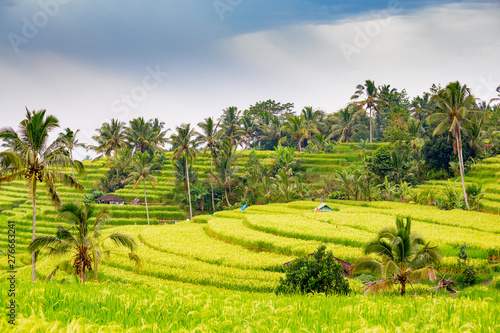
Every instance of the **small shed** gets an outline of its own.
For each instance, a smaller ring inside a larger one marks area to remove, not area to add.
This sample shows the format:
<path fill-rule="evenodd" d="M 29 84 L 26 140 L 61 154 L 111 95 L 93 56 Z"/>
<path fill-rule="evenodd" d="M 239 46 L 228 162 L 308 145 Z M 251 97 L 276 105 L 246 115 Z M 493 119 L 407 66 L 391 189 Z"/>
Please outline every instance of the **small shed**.
<path fill-rule="evenodd" d="M 322 203 L 312 211 L 319 212 L 331 212 L 335 210 L 329 207 L 329 206 L 324 203 Z"/>
<path fill-rule="evenodd" d="M 102 204 L 119 205 L 123 205 L 125 201 L 124 199 L 112 194 L 107 194 L 105 195 L 100 197 L 96 199 L 97 202 Z"/>

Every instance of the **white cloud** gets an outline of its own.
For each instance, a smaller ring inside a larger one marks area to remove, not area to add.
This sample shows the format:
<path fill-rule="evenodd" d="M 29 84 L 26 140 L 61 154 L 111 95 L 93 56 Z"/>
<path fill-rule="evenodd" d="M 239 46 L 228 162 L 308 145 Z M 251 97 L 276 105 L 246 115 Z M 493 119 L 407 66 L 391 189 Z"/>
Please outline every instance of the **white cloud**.
<path fill-rule="evenodd" d="M 404 16 L 394 16 L 388 24 L 351 58 L 351 62 L 347 61 L 340 47 L 341 43 L 354 44 L 356 35 L 374 25 L 373 17 L 368 15 L 323 25 L 303 24 L 292 25 L 274 30 L 241 35 L 220 41 L 205 52 L 194 53 L 185 59 L 161 63 L 161 70 L 169 72 L 169 76 L 126 114 L 115 113 L 112 106 L 114 101 L 142 86 L 148 67 L 154 68 L 158 64 L 143 59 L 134 63 L 134 70 L 120 66 L 106 68 L 93 62 L 83 62 L 52 52 L 22 52 L 17 58 L 1 57 L 9 51 L 0 49 L 0 95 L 1 126 L 16 126 L 24 116 L 26 105 L 30 110 L 44 108 L 59 118 L 61 126 L 81 130 L 80 140 L 86 142 L 102 122 L 117 117 L 124 121 L 140 116 L 147 118 L 159 117 L 172 130 L 182 123 L 197 123 L 209 116 L 219 117 L 223 108 L 233 105 L 243 109 L 254 103 L 268 99 L 295 103 L 296 110 L 309 105 L 331 112 L 347 104 L 357 85 L 368 79 L 400 89 L 406 88 L 411 97 L 422 94 L 434 83 L 446 84 L 451 81 L 459 80 L 472 88 L 479 98 L 488 99 L 496 95 L 494 90 L 500 83 L 500 70 L 498 63 L 500 44 L 498 15 L 500 7 L 495 4 L 476 5 L 456 4 L 414 11 Z"/>
<path fill-rule="evenodd" d="M 288 91 L 298 104 L 325 105 L 330 110 L 334 110 L 347 103 L 356 85 L 367 79 L 375 80 L 376 84 L 388 84 L 399 89 L 405 88 L 412 97 L 428 90 L 432 83 L 446 84 L 451 81 L 459 80 L 474 89 L 481 77 L 490 77 L 489 88 L 484 87 L 480 92 L 493 91 L 500 82 L 500 77 L 492 78 L 491 73 L 496 67 L 500 46 L 500 22 L 498 18 L 499 6 L 494 4 L 477 5 L 473 7 L 467 5 L 453 4 L 416 11 L 404 16 L 394 16 L 388 21 L 380 22 L 366 15 L 357 19 L 328 25 L 302 25 L 244 35 L 225 41 L 222 47 L 231 52 L 251 69 L 259 72 L 274 83 L 277 91 Z M 351 53 L 349 63 L 341 49 L 342 43 L 351 45 L 357 53 Z"/>

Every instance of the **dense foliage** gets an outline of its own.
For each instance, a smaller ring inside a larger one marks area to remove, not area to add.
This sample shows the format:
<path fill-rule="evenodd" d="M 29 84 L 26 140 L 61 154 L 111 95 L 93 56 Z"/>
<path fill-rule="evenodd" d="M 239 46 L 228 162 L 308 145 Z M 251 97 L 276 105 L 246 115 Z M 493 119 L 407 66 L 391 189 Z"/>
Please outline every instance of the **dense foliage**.
<path fill-rule="evenodd" d="M 348 283 L 343 276 L 342 266 L 334 259 L 332 252 L 326 252 L 326 246 L 322 245 L 310 256 L 299 258 L 291 262 L 286 272 L 286 278 L 280 279 L 280 283 L 275 292 L 278 294 L 298 293 L 303 294 L 313 293 L 338 294 L 348 295 L 351 291 Z"/>

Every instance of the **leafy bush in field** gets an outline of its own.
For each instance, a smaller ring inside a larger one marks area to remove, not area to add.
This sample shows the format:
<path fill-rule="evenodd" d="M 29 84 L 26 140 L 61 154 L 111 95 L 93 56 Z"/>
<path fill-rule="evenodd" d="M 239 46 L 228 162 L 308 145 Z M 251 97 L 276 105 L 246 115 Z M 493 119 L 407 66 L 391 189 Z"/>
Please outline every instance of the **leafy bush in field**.
<path fill-rule="evenodd" d="M 376 175 L 382 179 L 386 176 L 393 170 L 393 166 L 391 156 L 391 152 L 387 146 L 383 146 L 376 150 L 376 151 L 373 155 L 368 165 L 369 171 Z"/>
<path fill-rule="evenodd" d="M 448 137 L 450 136 L 446 133 L 438 136 L 433 136 L 430 140 L 426 142 L 422 148 L 426 165 L 429 166 L 430 169 L 437 170 L 443 169 L 450 172 L 450 163 L 458 160 L 456 156 L 453 152 L 453 139 Z M 465 162 L 473 153 L 473 152 L 469 145 L 463 144 L 463 157 Z M 464 137 L 464 143 L 466 140 Z"/>
<path fill-rule="evenodd" d="M 462 275 L 459 278 L 459 282 L 468 286 L 473 285 L 476 281 L 476 275 L 477 273 L 474 265 L 470 265 L 469 260 L 469 256 L 466 250 L 468 245 L 464 244 L 460 246 L 460 250 L 458 255 L 459 259 L 457 261 L 459 267 L 461 268 L 463 267 Z"/>
<path fill-rule="evenodd" d="M 85 194 L 83 197 L 83 201 L 88 204 L 92 204 L 95 203 L 95 200 L 100 197 L 106 194 L 105 192 L 99 189 L 93 189 L 90 194 Z"/>
<path fill-rule="evenodd" d="M 281 278 L 280 283 L 276 290 L 276 294 L 285 293 L 283 294 L 294 293 L 306 294 L 309 293 L 341 294 L 348 295 L 351 291 L 348 283 L 342 275 L 343 271 L 341 265 L 335 261 L 332 252 L 325 253 L 326 248 L 323 244 L 317 250 L 312 257 L 306 257 L 300 258 L 292 262 L 287 270 L 285 279 Z"/>

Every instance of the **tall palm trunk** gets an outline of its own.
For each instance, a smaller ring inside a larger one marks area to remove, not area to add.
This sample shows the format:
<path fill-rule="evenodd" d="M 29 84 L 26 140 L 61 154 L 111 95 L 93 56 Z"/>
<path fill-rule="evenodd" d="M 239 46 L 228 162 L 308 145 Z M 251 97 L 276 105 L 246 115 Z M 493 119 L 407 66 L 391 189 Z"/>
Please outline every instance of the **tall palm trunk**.
<path fill-rule="evenodd" d="M 211 181 L 211 195 L 213 211 L 215 212 L 214 195 L 214 191 L 213 184 Z M 211 166 L 211 173 L 213 173 L 213 151 L 211 148 L 211 160 L 210 158 Z"/>
<path fill-rule="evenodd" d="M 227 188 L 228 187 L 224 187 L 225 193 L 226 201 L 229 207 L 231 207 L 231 205 L 228 199 Z"/>
<path fill-rule="evenodd" d="M 189 172 L 187 161 L 187 155 L 186 153 L 185 160 L 186 173 L 187 185 L 188 199 L 189 203 L 190 213 L 190 220 L 192 220 L 192 208 L 190 191 L 190 187 Z"/>
<path fill-rule="evenodd" d="M 147 198 L 145 184 L 145 180 L 143 177 L 143 184 L 145 200 L 145 203 L 147 215 L 148 226 L 150 226 L 150 222 L 148 209 Z"/>
<path fill-rule="evenodd" d="M 72 155 L 72 151 L 71 148 L 69 152 L 70 154 L 70 158 L 72 163 L 71 165 L 72 169 L 72 173 L 73 179 L 75 178 L 74 171 L 73 159 Z"/>
<path fill-rule="evenodd" d="M 467 209 L 468 210 L 470 210 L 464 179 L 464 165 L 463 158 L 462 143 L 460 127 L 458 125 L 456 130 L 455 128 L 456 133 L 458 157 L 459 157 L 459 163 L 461 179 L 464 198 Z"/>
<path fill-rule="evenodd" d="M 371 106 L 369 107 L 370 111 L 369 127 L 370 133 L 370 145 L 372 142 L 372 108 Z"/>
<path fill-rule="evenodd" d="M 32 181 L 31 185 L 32 189 L 32 204 L 33 208 L 32 221 L 32 241 L 34 241 L 36 237 L 36 187 L 37 183 L 36 175 L 32 175 Z M 33 252 L 31 257 L 32 265 L 32 282 L 34 285 L 36 278 L 36 267 L 35 269 L 36 261 L 36 252 Z"/>

